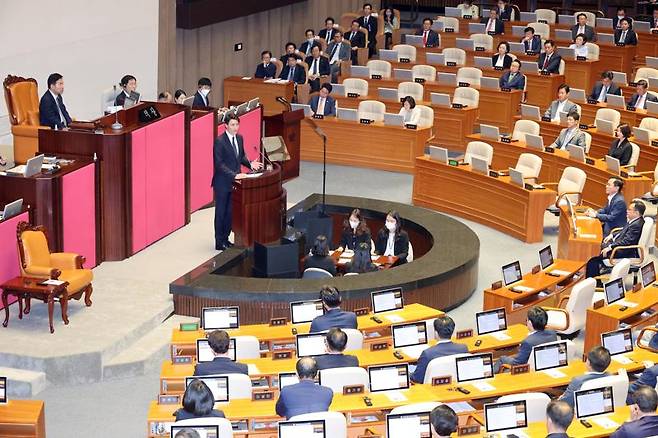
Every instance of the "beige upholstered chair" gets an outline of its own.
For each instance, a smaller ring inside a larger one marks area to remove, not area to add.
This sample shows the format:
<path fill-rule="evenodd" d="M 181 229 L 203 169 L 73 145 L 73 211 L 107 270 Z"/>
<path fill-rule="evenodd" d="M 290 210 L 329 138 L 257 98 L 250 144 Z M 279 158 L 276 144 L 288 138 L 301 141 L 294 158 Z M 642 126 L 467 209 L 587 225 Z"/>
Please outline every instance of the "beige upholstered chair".
<path fill-rule="evenodd" d="M 554 10 L 548 9 L 536 9 L 535 11 L 537 18 L 537 20 L 543 20 L 550 24 L 555 24 L 556 22 L 556 13 Z"/>
<path fill-rule="evenodd" d="M 592 137 L 590 133 L 586 132 L 584 132 L 585 137 L 586 141 L 586 145 L 585 150 L 586 154 L 588 154 L 590 150 L 592 141 Z"/>
<path fill-rule="evenodd" d="M 564 75 L 566 66 L 566 63 L 564 59 L 561 59 L 560 61 L 558 73 L 561 75 Z"/>
<path fill-rule="evenodd" d="M 648 117 L 644 117 L 640 123 L 639 128 L 645 129 L 649 131 L 649 139 L 654 140 L 658 138 L 658 118 Z"/>
<path fill-rule="evenodd" d="M 648 81 L 649 78 L 658 78 L 658 69 L 647 67 L 640 67 L 637 71 L 634 78 L 634 82 L 636 82 L 642 79 Z"/>
<path fill-rule="evenodd" d="M 594 61 L 599 60 L 600 49 L 598 45 L 594 43 L 588 42 L 585 44 L 588 48 L 587 60 L 592 60 Z"/>
<path fill-rule="evenodd" d="M 548 321 L 547 328 L 556 330 L 561 334 L 570 335 L 584 328 L 587 314 L 586 309 L 590 308 L 596 285 L 596 280 L 593 278 L 587 278 L 574 285 L 569 295 L 562 297 L 557 307 L 542 307 L 548 312 Z M 566 306 L 562 309 L 562 305 L 566 300 Z"/>
<path fill-rule="evenodd" d="M 541 157 L 533 154 L 527 153 L 522 153 L 519 157 L 516 164 L 515 169 L 523 174 L 523 178 L 536 182 L 539 176 L 540 170 L 541 172 L 542 161 Z"/>
<path fill-rule="evenodd" d="M 367 96 L 369 91 L 368 83 L 365 79 L 357 78 L 346 78 L 343 82 L 344 87 L 345 91 L 345 96 L 347 96 L 347 93 L 356 93 L 361 96 Z"/>
<path fill-rule="evenodd" d="M 632 153 L 628 163 L 624 168 L 625 168 L 631 171 L 635 171 L 637 165 L 639 160 L 640 152 L 640 147 L 636 144 L 632 142 L 631 141 Z"/>
<path fill-rule="evenodd" d="M 383 121 L 386 110 L 385 104 L 381 102 L 373 100 L 366 100 L 359 103 L 357 115 L 359 119 L 365 119 L 377 121 Z"/>
<path fill-rule="evenodd" d="M 507 395 L 500 397 L 496 400 L 496 403 L 507 403 L 524 400 L 526 403 L 527 422 L 546 422 L 546 408 L 551 399 L 547 394 L 540 392 L 526 392 L 524 393 Z"/>
<path fill-rule="evenodd" d="M 471 107 L 479 107 L 479 91 L 476 89 L 468 87 L 459 87 L 455 89 L 453 97 L 453 103 L 457 103 Z"/>
<path fill-rule="evenodd" d="M 573 205 L 580 205 L 582 198 L 582 191 L 587 180 L 587 176 L 586 172 L 578 168 L 569 166 L 565 168 L 558 183 L 551 183 L 541 182 L 546 187 L 556 187 L 557 191 L 557 196 L 555 209 L 559 210 L 558 205 L 567 204 L 564 198 L 568 198 Z M 549 208 L 550 211 L 554 212 L 553 208 Z"/>
<path fill-rule="evenodd" d="M 406 44 L 398 44 L 393 46 L 392 50 L 396 51 L 398 55 L 398 58 L 405 58 L 409 59 L 412 64 L 416 61 L 416 53 L 417 49 L 414 46 Z"/>
<path fill-rule="evenodd" d="M 471 67 L 461 67 L 457 72 L 457 83 L 463 82 L 467 83 L 473 86 L 479 87 L 481 82 L 482 72 L 479 68 Z"/>
<path fill-rule="evenodd" d="M 548 24 L 542 23 L 534 22 L 528 24 L 528 27 L 532 27 L 535 29 L 535 33 L 540 36 L 542 40 L 546 40 L 550 38 L 550 27 Z"/>
<path fill-rule="evenodd" d="M 610 121 L 615 127 L 619 125 L 621 118 L 620 112 L 614 109 L 610 108 L 601 108 L 597 110 L 595 116 L 595 120 L 594 124 L 596 127 L 596 120 L 598 119 Z"/>
<path fill-rule="evenodd" d="M 428 106 L 422 105 L 416 105 L 416 108 L 420 110 L 420 119 L 418 125 L 419 128 L 425 128 L 433 126 L 434 122 L 434 112 L 432 108 Z"/>
<path fill-rule="evenodd" d="M 370 60 L 366 65 L 368 68 L 371 76 L 374 74 L 380 75 L 384 78 L 390 78 L 391 76 L 392 68 L 390 62 L 382 60 Z"/>
<path fill-rule="evenodd" d="M 459 31 L 459 21 L 457 18 L 453 17 L 438 17 L 436 21 L 443 22 L 444 26 L 444 32 L 446 28 L 452 28 L 454 29 L 454 33 L 458 33 Z"/>
<path fill-rule="evenodd" d="M 427 81 L 436 81 L 437 75 L 437 71 L 435 67 L 427 65 L 414 65 L 411 70 L 412 70 L 412 75 L 414 80 L 417 78 L 421 78 Z"/>
<path fill-rule="evenodd" d="M 486 159 L 490 166 L 492 162 L 494 150 L 492 146 L 484 142 L 478 141 L 472 141 L 467 144 L 467 146 L 464 157 L 464 163 L 471 164 L 471 158 L 476 157 L 482 159 Z"/>
<path fill-rule="evenodd" d="M 423 101 L 424 89 L 423 85 L 418 83 L 412 82 L 401 82 L 398 86 L 398 98 L 401 99 L 407 96 L 411 96 L 417 101 Z"/>
<path fill-rule="evenodd" d="M 444 54 L 444 58 L 445 62 L 454 62 L 458 65 L 465 65 L 466 59 L 466 53 L 463 49 L 457 48 L 445 48 L 442 53 Z"/>
<path fill-rule="evenodd" d="M 474 45 L 477 49 L 477 47 L 483 47 L 487 51 L 493 51 L 493 45 L 494 41 L 492 35 L 482 34 L 477 34 L 471 34 L 469 38 L 474 41 Z"/>
<path fill-rule="evenodd" d="M 525 134 L 540 135 L 540 126 L 537 122 L 530 120 L 521 119 L 515 123 L 512 135 L 512 139 L 521 141 L 525 143 Z"/>

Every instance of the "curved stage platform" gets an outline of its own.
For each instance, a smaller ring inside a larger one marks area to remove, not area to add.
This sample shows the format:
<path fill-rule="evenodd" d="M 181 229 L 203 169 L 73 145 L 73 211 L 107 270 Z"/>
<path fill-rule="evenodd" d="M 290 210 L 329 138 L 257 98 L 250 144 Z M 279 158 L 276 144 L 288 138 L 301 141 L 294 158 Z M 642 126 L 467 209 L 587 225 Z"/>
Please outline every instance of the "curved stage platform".
<path fill-rule="evenodd" d="M 454 308 L 469 298 L 477 284 L 480 241 L 475 233 L 462 223 L 433 211 L 404 204 L 363 198 L 342 196 L 326 196 L 326 214 L 332 217 L 334 232 L 334 247 L 338 240 L 343 220 L 354 207 L 361 209 L 373 234 L 383 225 L 387 210 L 397 210 L 403 219 L 403 227 L 408 232 L 414 251 L 414 261 L 406 264 L 381 271 L 353 276 L 324 279 L 279 279 L 251 277 L 250 249 L 233 247 L 219 254 L 170 284 L 176 314 L 199 317 L 202 307 L 219 306 L 239 306 L 241 324 L 268 323 L 272 317 L 289 317 L 289 302 L 298 300 L 317 299 L 321 285 L 330 284 L 340 289 L 343 300 L 343 308 L 352 310 L 370 306 L 370 291 L 399 287 L 404 291 L 405 303 L 420 303 L 442 310 Z M 288 210 L 288 224 L 292 221 L 296 212 L 311 210 L 321 203 L 321 195 L 315 193 Z"/>

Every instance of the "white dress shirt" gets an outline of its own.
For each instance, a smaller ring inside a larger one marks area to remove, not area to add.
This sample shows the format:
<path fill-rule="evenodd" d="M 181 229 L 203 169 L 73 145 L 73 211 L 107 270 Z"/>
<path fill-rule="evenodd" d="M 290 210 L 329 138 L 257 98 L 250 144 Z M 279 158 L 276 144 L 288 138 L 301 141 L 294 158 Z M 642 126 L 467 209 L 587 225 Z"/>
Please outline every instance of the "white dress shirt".
<path fill-rule="evenodd" d="M 66 125 L 66 121 L 59 105 L 58 96 L 49 89 L 49 91 L 55 100 L 61 122 L 65 125 Z"/>
<path fill-rule="evenodd" d="M 395 235 L 394 231 L 393 233 L 389 232 L 389 235 L 387 241 L 386 249 L 384 255 L 385 256 L 395 256 L 394 251 Z"/>
<path fill-rule="evenodd" d="M 239 147 L 236 136 L 232 135 L 227 131 L 226 130 L 226 134 L 228 138 L 230 143 L 235 151 L 236 157 L 239 157 Z"/>
<path fill-rule="evenodd" d="M 564 108 L 567 100 L 566 99 L 563 101 L 558 101 L 558 103 L 555 114 L 554 113 L 552 121 L 559 121 L 560 119 L 559 113 L 564 112 Z"/>
<path fill-rule="evenodd" d="M 588 55 L 588 48 L 586 45 L 578 46 L 578 45 L 574 43 L 569 46 L 569 48 L 574 49 L 575 53 L 576 56 L 587 57 Z"/>
<path fill-rule="evenodd" d="M 414 108 L 410 110 L 408 110 L 403 107 L 400 111 L 399 114 L 404 116 L 404 123 L 407 124 L 418 125 L 418 124 L 420 120 L 420 109 L 418 108 Z"/>
<path fill-rule="evenodd" d="M 495 67 L 503 67 L 504 65 L 505 55 L 500 55 L 499 53 L 497 61 L 495 65 Z"/>
<path fill-rule="evenodd" d="M 324 115 L 324 111 L 326 100 L 327 99 L 319 95 L 319 97 L 316 114 Z"/>

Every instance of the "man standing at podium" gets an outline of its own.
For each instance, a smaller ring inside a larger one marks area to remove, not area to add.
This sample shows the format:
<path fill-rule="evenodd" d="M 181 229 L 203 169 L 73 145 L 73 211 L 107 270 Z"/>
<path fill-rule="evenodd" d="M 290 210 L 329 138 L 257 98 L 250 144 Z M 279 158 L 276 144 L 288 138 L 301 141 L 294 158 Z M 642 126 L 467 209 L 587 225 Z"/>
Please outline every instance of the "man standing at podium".
<path fill-rule="evenodd" d="M 215 250 L 223 250 L 233 245 L 228 240 L 232 224 L 232 207 L 231 202 L 232 184 L 235 179 L 245 178 L 246 174 L 241 172 L 241 164 L 253 170 L 262 170 L 263 164 L 257 161 L 249 162 L 245 154 L 243 137 L 238 134 L 239 128 L 239 117 L 233 113 L 226 116 L 227 127 L 225 132 L 215 139 L 213 149 L 214 170 L 212 184 L 215 200 L 215 218 L 214 222 L 215 234 Z"/>

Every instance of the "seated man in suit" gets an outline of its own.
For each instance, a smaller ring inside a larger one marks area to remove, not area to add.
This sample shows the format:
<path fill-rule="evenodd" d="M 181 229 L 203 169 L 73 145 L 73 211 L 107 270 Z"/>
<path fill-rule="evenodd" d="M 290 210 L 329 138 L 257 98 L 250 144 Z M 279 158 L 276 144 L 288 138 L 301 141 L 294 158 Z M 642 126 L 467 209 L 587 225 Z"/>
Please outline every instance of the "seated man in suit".
<path fill-rule="evenodd" d="M 565 82 L 558 87 L 558 99 L 553 101 L 549 107 L 544 113 L 544 117 L 549 117 L 551 121 L 558 121 L 559 123 L 560 117 L 559 115 L 561 111 L 565 113 L 577 112 L 577 108 L 575 104 L 568 100 L 568 96 L 570 88 Z"/>
<path fill-rule="evenodd" d="M 658 6 L 656 7 L 654 7 L 652 17 L 650 21 L 650 25 L 651 29 L 658 29 Z"/>
<path fill-rule="evenodd" d="M 348 340 L 347 334 L 339 328 L 331 328 L 326 335 L 325 342 L 327 353 L 323 355 L 317 356 L 315 358 L 318 370 L 343 367 L 359 367 L 359 362 L 356 356 L 343 354 Z"/>
<path fill-rule="evenodd" d="M 628 102 L 628 105 L 637 109 L 646 109 L 646 101 L 654 102 L 658 102 L 658 98 L 654 95 L 648 92 L 648 85 L 647 80 L 641 79 L 637 82 L 636 89 L 636 93 L 633 94 Z"/>
<path fill-rule="evenodd" d="M 614 248 L 621 246 L 637 245 L 641 236 L 644 223 L 643 215 L 646 208 L 644 203 L 639 200 L 634 200 L 630 204 L 626 212 L 628 222 L 618 233 L 611 233 L 603 240 L 601 254 L 588 259 L 586 270 L 587 278 L 600 276 L 604 267 L 603 261 L 609 258 Z M 626 258 L 634 258 L 638 257 L 638 251 L 634 249 L 622 249 L 615 253 L 615 259 Z"/>
<path fill-rule="evenodd" d="M 312 97 L 309 102 L 313 114 L 320 114 L 326 117 L 329 116 L 336 116 L 336 102 L 334 98 L 330 96 L 332 89 L 332 85 L 329 83 L 325 83 L 321 86 L 319 94 Z"/>
<path fill-rule="evenodd" d="M 432 433 L 432 438 L 450 438 L 457 430 L 459 421 L 459 417 L 451 407 L 445 404 L 438 405 L 430 413 L 430 421 Z"/>
<path fill-rule="evenodd" d="M 258 65 L 254 76 L 257 78 L 270 79 L 275 77 L 276 73 L 276 65 L 271 62 L 272 55 L 271 51 L 267 50 L 261 53 L 261 58 L 262 62 Z"/>
<path fill-rule="evenodd" d="M 622 95 L 621 89 L 613 82 L 614 75 L 612 71 L 607 70 L 602 72 L 600 76 L 601 80 L 597 82 L 593 88 L 591 93 L 590 98 L 599 102 L 607 102 L 607 94 Z"/>
<path fill-rule="evenodd" d="M 548 314 L 543 308 L 536 306 L 528 310 L 526 324 L 531 333 L 521 342 L 518 353 L 514 356 L 501 356 L 494 365 L 494 371 L 499 372 L 503 364 L 508 365 L 516 365 L 527 364 L 533 347 L 545 343 L 557 341 L 557 336 L 554 330 L 546 330 L 546 326 L 548 322 Z"/>
<path fill-rule="evenodd" d="M 358 65 L 358 48 L 363 48 L 366 46 L 365 39 L 365 35 L 359 30 L 360 26 L 358 20 L 353 20 L 351 24 L 351 28 L 346 34 L 347 41 L 350 43 L 352 50 L 351 58 L 352 62 L 352 65 Z"/>
<path fill-rule="evenodd" d="M 557 149 L 566 149 L 568 144 L 574 144 L 585 149 L 586 147 L 586 140 L 585 133 L 579 129 L 579 121 L 580 117 L 576 110 L 568 113 L 567 120 L 567 128 L 562 129 L 558 137 L 550 146 Z"/>
<path fill-rule="evenodd" d="M 604 237 L 608 236 L 611 230 L 623 227 L 626 223 L 626 203 L 622 192 L 624 181 L 618 177 L 612 177 L 607 182 L 605 190 L 609 202 L 603 207 L 597 211 L 589 208 L 584 214 L 590 217 L 599 219 L 602 224 Z"/>
<path fill-rule="evenodd" d="M 369 59 L 376 53 L 376 36 L 378 32 L 378 18 L 372 15 L 372 5 L 369 3 L 365 3 L 363 7 L 363 13 L 364 15 L 358 18 L 359 26 L 367 31 L 368 37 Z"/>
<path fill-rule="evenodd" d="M 327 47 L 327 52 L 329 60 L 332 83 L 337 83 L 341 70 L 341 63 L 351 59 L 351 53 L 352 53 L 350 44 L 344 41 L 343 35 L 340 30 L 335 30 L 333 33 L 333 39 Z"/>
<path fill-rule="evenodd" d="M 524 37 L 520 40 L 524 45 L 525 52 L 538 53 L 541 51 L 541 37 L 535 34 L 535 29 L 529 26 L 524 29 Z"/>
<path fill-rule="evenodd" d="M 546 423 L 548 434 L 546 438 L 569 438 L 566 432 L 572 421 L 574 416 L 574 410 L 568 403 L 561 401 L 550 401 L 546 408 Z"/>
<path fill-rule="evenodd" d="M 576 18 L 578 22 L 571 29 L 572 35 L 572 39 L 575 41 L 577 35 L 584 34 L 588 42 L 596 42 L 596 34 L 595 29 L 591 26 L 587 25 L 587 17 L 584 13 L 579 13 Z"/>
<path fill-rule="evenodd" d="M 40 100 L 39 109 L 40 125 L 48 126 L 52 129 L 65 129 L 71 122 L 71 118 L 64 104 L 62 96 L 64 89 L 64 85 L 63 76 L 58 73 L 54 73 L 48 76 L 47 82 L 48 90 L 42 96 Z"/>
<path fill-rule="evenodd" d="M 297 415 L 315 412 L 326 412 L 331 404 L 333 397 L 333 392 L 330 388 L 318 385 L 314 382 L 318 372 L 318 368 L 315 359 L 311 357 L 303 357 L 297 361 L 296 368 L 299 380 L 299 383 L 286 386 L 281 389 L 279 397 L 276 403 L 275 410 L 278 415 L 287 419 Z"/>
<path fill-rule="evenodd" d="M 336 31 L 339 31 L 335 27 L 335 21 L 333 17 L 327 17 L 325 20 L 325 28 L 321 29 L 318 34 L 319 37 L 325 40 L 326 43 L 328 44 L 332 41 Z"/>
<path fill-rule="evenodd" d="M 643 386 L 647 386 L 652 388 L 656 387 L 658 376 L 658 366 L 649 361 L 644 361 L 645 369 L 637 380 L 629 385 L 628 393 L 627 397 L 626 404 L 629 405 L 633 404 L 632 394 L 638 389 Z"/>
<path fill-rule="evenodd" d="M 130 97 L 130 93 L 136 91 L 136 78 L 131 75 L 126 75 L 122 77 L 119 85 L 122 89 L 122 92 L 116 96 L 114 106 L 124 106 L 126 97 Z"/>
<path fill-rule="evenodd" d="M 423 19 L 422 29 L 416 32 L 416 35 L 423 36 L 423 47 L 439 47 L 439 36 L 437 32 L 431 29 L 433 24 L 433 20 L 427 17 Z"/>
<path fill-rule="evenodd" d="M 501 20 L 508 21 L 512 21 L 512 8 L 509 4 L 508 0 L 499 0 L 496 8 L 491 8 L 496 9 L 497 15 Z M 518 17 L 515 18 L 518 19 Z"/>
<path fill-rule="evenodd" d="M 580 376 L 574 377 L 564 392 L 559 398 L 559 400 L 566 402 L 573 408 L 574 406 L 574 393 L 579 390 L 584 382 L 594 379 L 604 377 L 608 375 L 606 371 L 611 361 L 611 357 L 609 351 L 605 348 L 601 346 L 594 346 L 587 354 L 587 358 L 585 363 L 586 373 Z"/>
<path fill-rule="evenodd" d="M 203 77 L 198 80 L 198 89 L 194 96 L 192 108 L 201 107 L 206 107 L 210 106 L 209 102 L 208 95 L 211 91 L 212 87 L 212 83 L 210 79 L 206 77 Z"/>
<path fill-rule="evenodd" d="M 311 50 L 312 52 L 313 47 L 321 47 L 321 45 L 314 33 L 313 29 L 307 29 L 305 32 L 306 40 L 300 45 L 299 49 L 299 53 L 302 57 L 306 57 L 311 55 Z"/>
<path fill-rule="evenodd" d="M 325 331 L 335 327 L 338 328 L 346 328 L 357 329 L 357 319 L 354 312 L 340 310 L 341 299 L 340 292 L 333 286 L 323 286 L 320 291 L 320 295 L 325 311 L 324 315 L 318 316 L 311 321 L 310 333 Z"/>
<path fill-rule="evenodd" d="M 555 41 L 548 39 L 544 44 L 544 52 L 539 55 L 538 62 L 538 69 L 541 71 L 546 71 L 549 73 L 558 74 L 560 66 L 561 60 L 561 56 L 555 52 L 556 48 Z"/>
<path fill-rule="evenodd" d="M 329 61 L 326 56 L 322 56 L 321 53 L 320 47 L 314 46 L 311 52 L 311 56 L 307 57 L 305 61 L 308 66 L 308 82 L 310 85 L 311 92 L 317 92 L 320 88 L 320 81 L 322 76 L 329 76 L 330 72 L 330 68 Z"/>
<path fill-rule="evenodd" d="M 616 29 L 614 35 L 614 40 L 615 44 L 633 45 L 634 46 L 638 44 L 637 34 L 635 32 L 631 27 L 630 20 L 627 18 L 622 18 L 620 21 L 620 28 Z"/>
<path fill-rule="evenodd" d="M 215 356 L 212 362 L 200 362 L 195 366 L 194 376 L 198 376 L 224 374 L 248 374 L 248 369 L 247 365 L 232 361 L 228 354 L 230 343 L 230 337 L 226 331 L 222 330 L 214 330 L 208 337 L 208 343 Z"/>
<path fill-rule="evenodd" d="M 423 384 L 427 367 L 430 361 L 436 358 L 457 354 L 467 353 L 468 349 L 466 345 L 452 342 L 451 338 L 455 329 L 455 321 L 449 316 L 445 314 L 438 317 L 434 320 L 434 329 L 438 339 L 437 344 L 424 350 L 418 359 L 416 368 L 410 379 L 415 382 Z"/>
<path fill-rule="evenodd" d="M 622 424 L 611 436 L 611 438 L 640 438 L 656 436 L 658 432 L 658 414 L 655 412 L 658 407 L 658 395 L 656 391 L 653 387 L 645 386 L 641 386 L 632 393 L 630 407 L 630 419 Z"/>
<path fill-rule="evenodd" d="M 295 53 L 287 58 L 287 64 L 283 68 L 279 77 L 281 79 L 282 79 L 294 82 L 297 84 L 304 84 L 306 80 L 304 68 L 300 65 L 297 64 L 300 59 Z"/>
<path fill-rule="evenodd" d="M 521 67 L 521 63 L 518 59 L 514 59 L 511 64 L 509 71 L 505 72 L 499 79 L 499 85 L 501 88 L 505 88 L 523 90 L 525 87 L 526 80 L 524 75 L 520 71 Z"/>
<path fill-rule="evenodd" d="M 292 42 L 288 42 L 285 47 L 285 53 L 281 55 L 280 60 L 283 64 L 283 66 L 287 66 L 288 57 L 289 57 L 296 54 L 297 50 L 297 48 L 296 44 Z"/>
<path fill-rule="evenodd" d="M 483 17 L 480 22 L 486 25 L 485 29 L 485 33 L 490 35 L 495 34 L 504 34 L 504 25 L 502 20 L 498 16 L 498 12 L 495 8 L 491 8 L 489 12 L 489 18 Z"/>
<path fill-rule="evenodd" d="M 620 29 L 622 26 L 622 20 L 626 19 L 632 27 L 632 18 L 626 15 L 625 7 L 621 6 L 620 5 L 617 9 L 616 15 L 612 18 L 613 24 L 613 28 L 616 29 Z"/>

